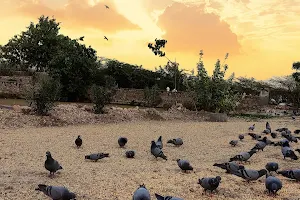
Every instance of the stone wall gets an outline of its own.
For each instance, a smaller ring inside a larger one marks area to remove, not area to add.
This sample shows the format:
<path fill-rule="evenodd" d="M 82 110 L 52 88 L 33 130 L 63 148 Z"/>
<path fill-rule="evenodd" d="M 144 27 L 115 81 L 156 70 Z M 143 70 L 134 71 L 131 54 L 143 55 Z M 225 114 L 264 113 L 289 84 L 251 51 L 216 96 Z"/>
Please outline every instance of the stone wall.
<path fill-rule="evenodd" d="M 31 85 L 32 76 L 0 76 L 0 97 L 13 98 L 24 98 L 27 90 Z M 122 88 L 117 90 L 117 92 L 113 99 L 112 103 L 125 104 L 129 104 L 135 102 L 135 104 L 144 103 L 144 89 L 138 89 Z M 191 107 L 190 101 L 192 102 L 191 94 L 187 92 L 179 92 L 175 93 L 164 91 L 160 91 L 160 95 L 163 101 L 158 107 L 163 107 L 167 105 L 166 107 L 170 106 L 176 103 L 181 103 L 188 108 L 185 104 L 189 103 Z M 238 107 L 238 110 L 246 110 L 255 109 L 262 105 L 268 104 L 268 96 L 262 95 L 261 97 L 257 96 L 246 96 L 241 102 Z"/>
<path fill-rule="evenodd" d="M 0 76 L 0 95 L 1 97 L 5 97 L 24 98 L 25 91 L 31 86 L 31 80 L 32 80 L 31 76 Z"/>

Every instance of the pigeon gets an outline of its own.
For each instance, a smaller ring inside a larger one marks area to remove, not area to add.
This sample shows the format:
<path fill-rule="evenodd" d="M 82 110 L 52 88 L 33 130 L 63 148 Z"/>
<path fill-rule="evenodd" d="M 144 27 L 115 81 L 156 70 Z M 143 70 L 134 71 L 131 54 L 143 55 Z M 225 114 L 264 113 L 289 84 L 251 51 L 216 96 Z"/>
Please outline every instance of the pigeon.
<path fill-rule="evenodd" d="M 255 124 L 254 124 L 247 129 L 250 131 L 254 131 L 255 127 Z"/>
<path fill-rule="evenodd" d="M 126 151 L 125 154 L 127 158 L 134 158 L 135 154 L 135 151 L 129 150 L 130 151 Z"/>
<path fill-rule="evenodd" d="M 156 160 L 158 156 L 159 157 L 160 157 L 164 159 L 165 160 L 167 160 L 167 158 L 159 147 L 158 148 L 155 142 L 156 141 L 151 141 L 151 154 L 155 156 Z"/>
<path fill-rule="evenodd" d="M 282 183 L 279 178 L 272 176 L 270 176 L 266 175 L 265 184 L 266 188 L 268 191 L 269 195 L 274 196 L 276 196 L 277 192 L 282 188 Z"/>
<path fill-rule="evenodd" d="M 176 159 L 177 163 L 181 170 L 185 171 L 185 172 L 189 170 L 191 170 L 192 172 L 193 168 L 190 164 L 188 160 L 177 159 L 177 161 Z"/>
<path fill-rule="evenodd" d="M 254 133 L 248 133 L 248 136 L 249 134 L 252 138 L 252 139 L 256 140 L 262 137 Z"/>
<path fill-rule="evenodd" d="M 211 177 L 203 178 L 198 180 L 198 184 L 200 184 L 204 189 L 205 194 L 207 190 L 211 191 L 211 192 L 217 189 L 220 183 L 221 179 L 221 177 L 219 176 L 214 177 L 216 178 Z"/>
<path fill-rule="evenodd" d="M 266 129 L 261 133 L 270 134 L 272 132 L 268 129 Z"/>
<path fill-rule="evenodd" d="M 81 147 L 82 143 L 82 139 L 80 135 L 79 134 L 75 141 L 75 145 L 76 143 L 77 148 Z"/>
<path fill-rule="evenodd" d="M 241 135 L 240 133 L 239 138 L 241 142 L 244 138 L 244 135 L 242 134 Z"/>
<path fill-rule="evenodd" d="M 280 132 L 288 130 L 288 128 L 279 128 L 274 131 L 276 131 Z"/>
<path fill-rule="evenodd" d="M 275 132 L 271 132 L 271 137 L 273 138 L 277 138 L 277 134 Z"/>
<path fill-rule="evenodd" d="M 151 199 L 149 191 L 147 190 L 144 184 L 143 185 L 139 185 L 141 186 L 134 192 L 133 196 L 133 200 L 149 200 Z"/>
<path fill-rule="evenodd" d="M 256 144 L 251 150 L 257 150 L 260 151 L 258 150 L 264 151 L 262 150 L 266 147 L 267 143 L 267 137 L 264 137 L 262 141 L 260 141 L 257 143 Z"/>
<path fill-rule="evenodd" d="M 55 172 L 59 170 L 63 169 L 61 165 L 57 162 L 59 161 L 54 160 L 52 157 L 51 153 L 48 150 L 46 153 L 46 158 L 47 156 L 45 163 L 44 162 L 44 166 L 50 173 L 50 175 L 48 176 L 54 175 Z"/>
<path fill-rule="evenodd" d="M 58 186 L 53 186 L 41 184 L 40 185 L 39 183 L 38 188 L 34 189 L 37 191 L 41 191 L 42 192 L 53 200 L 76 200 L 76 195 L 68 190 L 66 187 Z"/>
<path fill-rule="evenodd" d="M 163 148 L 162 137 L 163 136 L 159 136 L 159 137 L 156 143 L 157 147 L 159 147 L 161 150 Z"/>
<path fill-rule="evenodd" d="M 233 161 L 248 161 L 252 156 L 252 155 L 256 153 L 256 150 L 251 150 L 248 152 L 242 152 L 239 154 L 231 158 L 230 157 L 230 162 Z"/>
<path fill-rule="evenodd" d="M 109 9 L 109 6 L 105 5 L 106 8 Z"/>
<path fill-rule="evenodd" d="M 279 167 L 278 163 L 274 162 L 268 162 L 265 167 L 268 171 L 268 172 L 272 172 L 273 171 L 277 173 L 277 171 L 279 168 Z"/>
<path fill-rule="evenodd" d="M 85 159 L 92 160 L 96 162 L 100 159 L 102 159 L 106 157 L 109 157 L 109 153 L 95 153 L 93 154 L 87 155 L 86 154 Z"/>
<path fill-rule="evenodd" d="M 285 138 L 280 141 L 274 144 L 274 146 L 281 146 L 285 143 L 287 142 L 288 144 L 289 142 L 290 141 Z"/>
<path fill-rule="evenodd" d="M 247 182 L 256 180 L 263 176 L 267 174 L 267 170 L 266 169 L 262 169 L 258 171 L 259 170 L 245 169 L 239 169 L 241 170 L 237 170 L 239 171 L 233 174 L 235 175 L 242 178 L 246 180 Z"/>
<path fill-rule="evenodd" d="M 156 193 L 155 192 L 155 196 L 157 200 L 184 200 L 184 199 L 176 197 L 170 196 L 163 196 Z"/>
<path fill-rule="evenodd" d="M 124 147 L 126 144 L 128 140 L 126 137 L 119 137 L 118 142 L 118 143 L 120 147 Z"/>
<path fill-rule="evenodd" d="M 238 140 L 231 140 L 229 143 L 230 145 L 234 147 L 238 144 Z"/>
<path fill-rule="evenodd" d="M 299 134 L 300 132 L 299 128 L 298 130 L 297 128 L 294 132 L 295 134 Z"/>
<path fill-rule="evenodd" d="M 78 39 L 81 41 L 85 40 L 84 39 L 84 36 L 82 36 Z"/>
<path fill-rule="evenodd" d="M 169 140 L 168 141 L 167 143 L 174 144 L 176 146 L 181 146 L 183 144 L 183 140 L 180 138 L 177 138 Z"/>
<path fill-rule="evenodd" d="M 104 38 L 104 39 L 108 41 L 108 39 L 105 35 Z"/>
<path fill-rule="evenodd" d="M 278 171 L 278 174 L 280 174 L 285 177 L 298 181 L 300 181 L 300 169 L 292 169 L 290 170 L 286 170 Z"/>
<path fill-rule="evenodd" d="M 239 163 L 233 162 L 227 162 L 223 163 L 219 163 L 221 164 L 216 163 L 212 166 L 220 167 L 218 168 L 225 169 L 226 171 L 226 173 L 228 173 L 232 174 L 236 172 L 240 169 L 244 169 L 244 166 L 242 165 L 237 164 Z"/>
<path fill-rule="evenodd" d="M 294 152 L 290 147 L 289 143 L 287 142 L 286 142 L 282 144 L 282 148 L 281 150 L 285 160 L 286 157 L 292 158 L 290 159 L 294 160 L 298 160 L 298 158 Z"/>
<path fill-rule="evenodd" d="M 271 127 L 269 123 L 270 122 L 266 122 L 266 129 L 270 131 L 271 133 Z"/>

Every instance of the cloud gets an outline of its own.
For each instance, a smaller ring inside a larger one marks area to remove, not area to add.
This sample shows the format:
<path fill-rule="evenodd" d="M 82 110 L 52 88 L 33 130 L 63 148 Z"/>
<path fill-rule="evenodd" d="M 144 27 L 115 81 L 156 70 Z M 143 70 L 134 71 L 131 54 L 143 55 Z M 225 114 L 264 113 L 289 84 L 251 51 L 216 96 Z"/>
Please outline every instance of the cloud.
<path fill-rule="evenodd" d="M 101 30 L 110 33 L 114 33 L 120 30 L 133 30 L 140 29 L 139 26 L 132 23 L 122 15 L 117 12 L 114 4 L 107 0 L 99 2 L 95 1 L 95 5 L 91 5 L 91 0 L 69 0 L 67 4 L 63 8 L 53 9 L 40 2 L 34 3 L 33 1 L 24 5 L 18 9 L 20 12 L 28 16 L 37 18 L 42 15 L 54 16 L 57 20 L 62 22 L 65 27 L 78 29 L 87 28 L 91 28 Z M 110 9 L 105 8 L 104 4 L 109 5 Z"/>
<path fill-rule="evenodd" d="M 200 49 L 202 49 L 207 57 L 213 57 L 223 55 L 228 52 L 232 55 L 239 55 L 240 45 L 237 39 L 237 35 L 233 33 L 227 23 L 221 21 L 218 15 L 204 13 L 204 7 L 196 6 L 189 6 L 179 3 L 175 3 L 168 7 L 163 14 L 159 17 L 158 26 L 166 32 L 163 38 L 168 40 L 166 50 L 172 52 L 178 52 L 198 54 Z"/>

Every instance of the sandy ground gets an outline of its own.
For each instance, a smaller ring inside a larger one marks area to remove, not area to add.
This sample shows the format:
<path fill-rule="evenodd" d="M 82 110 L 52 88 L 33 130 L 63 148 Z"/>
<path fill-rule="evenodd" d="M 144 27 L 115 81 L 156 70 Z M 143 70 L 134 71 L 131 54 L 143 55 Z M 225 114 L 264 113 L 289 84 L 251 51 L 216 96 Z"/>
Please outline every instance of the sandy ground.
<path fill-rule="evenodd" d="M 0 171 L 1 175 L 0 188 L 0 199 L 18 199 L 35 200 L 50 199 L 33 189 L 40 183 L 65 186 L 77 194 L 77 200 L 129 200 L 139 184 L 144 183 L 149 190 L 153 200 L 155 192 L 160 194 L 177 196 L 189 200 L 212 199 L 202 194 L 203 190 L 197 183 L 198 178 L 221 175 L 222 179 L 218 194 L 214 195 L 213 199 L 268 199 L 265 193 L 264 179 L 247 184 L 241 178 L 226 174 L 221 169 L 211 166 L 216 162 L 226 161 L 232 156 L 240 152 L 249 150 L 255 143 L 248 135 L 244 142 L 233 148 L 227 143 L 232 139 L 236 139 L 239 133 L 247 133 L 247 129 L 253 122 L 227 122 L 223 123 L 195 122 L 162 122 L 148 121 L 148 122 L 108 124 L 79 126 L 59 127 L 10 129 L 2 130 L 0 134 L 1 149 L 0 154 Z M 263 168 L 268 161 L 278 161 L 281 169 L 299 167 L 299 161 L 283 160 L 280 147 L 269 147 L 250 158 L 251 164 L 246 164 L 246 168 L 259 169 Z M 294 199 L 300 197 L 300 184 L 286 179 L 287 178 L 279 177 L 283 182 L 283 188 L 278 194 L 278 199 Z M 52 153 L 53 157 L 60 162 L 64 169 L 52 179 L 48 177 L 48 172 L 44 169 L 45 153 L 48 149 Z M 163 151 L 168 157 L 168 161 L 160 160 L 156 161 L 150 153 L 150 143 L 152 139 L 156 139 L 162 134 L 164 145 Z M 180 171 L 176 162 L 176 158 L 188 159 L 194 167 L 196 172 L 186 174 Z M 84 155 L 97 152 L 109 152 L 111 157 L 95 162 L 84 161 Z M 273 120 L 270 125 L 274 128 L 287 126 L 293 131 L 299 123 L 288 120 Z M 178 148 L 166 144 L 168 138 L 181 137 L 184 141 L 184 145 Z M 126 149 L 119 148 L 117 142 L 118 136 L 126 136 L 128 140 Z M 84 145 L 79 149 L 75 148 L 74 141 L 78 134 L 82 135 Z M 136 150 L 136 159 L 128 159 L 124 157 L 125 150 Z M 265 126 L 265 122 L 256 122 L 256 132 L 261 132 Z M 293 148 L 300 146 L 294 143 Z"/>

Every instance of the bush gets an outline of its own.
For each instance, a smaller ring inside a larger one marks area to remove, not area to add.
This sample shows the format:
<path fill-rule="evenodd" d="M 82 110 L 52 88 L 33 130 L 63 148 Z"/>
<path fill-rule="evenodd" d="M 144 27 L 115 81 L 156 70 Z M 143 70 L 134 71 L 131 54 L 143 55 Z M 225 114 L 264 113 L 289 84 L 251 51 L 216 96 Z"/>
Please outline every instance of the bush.
<path fill-rule="evenodd" d="M 150 107 L 155 107 L 161 103 L 162 102 L 162 98 L 160 96 L 159 87 L 156 85 L 154 85 L 154 86 L 150 88 L 148 87 L 145 88 L 144 91 L 145 105 L 145 106 Z"/>
<path fill-rule="evenodd" d="M 192 101 L 184 101 L 182 104 L 184 108 L 189 109 L 187 110 L 195 111 L 196 109 L 195 110 L 196 106 L 195 103 Z"/>
<path fill-rule="evenodd" d="M 33 84 L 32 88 L 28 91 L 26 99 L 30 102 L 30 106 L 36 114 L 41 115 L 48 115 L 54 106 L 55 101 L 57 101 L 59 97 L 60 90 L 60 86 L 59 81 L 57 81 L 51 78 L 47 75 L 41 75 L 38 77 L 35 75 L 33 79 Z"/>
<path fill-rule="evenodd" d="M 163 104 L 163 109 L 168 110 L 174 105 L 174 104 L 170 102 L 167 102 Z"/>
<path fill-rule="evenodd" d="M 94 104 L 94 110 L 95 114 L 102 114 L 104 113 L 103 109 L 105 105 L 109 104 L 111 102 L 114 92 L 114 90 L 109 88 L 93 84 L 91 88 L 91 99 Z"/>

